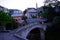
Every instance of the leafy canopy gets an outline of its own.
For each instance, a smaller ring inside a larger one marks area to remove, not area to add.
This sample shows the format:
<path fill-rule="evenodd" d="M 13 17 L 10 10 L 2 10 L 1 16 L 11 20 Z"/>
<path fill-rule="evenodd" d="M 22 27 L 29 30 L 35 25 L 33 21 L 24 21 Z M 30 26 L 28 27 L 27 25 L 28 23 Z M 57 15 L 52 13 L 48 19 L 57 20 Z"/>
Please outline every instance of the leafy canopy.
<path fill-rule="evenodd" d="M 10 13 L 5 13 L 5 12 L 0 10 L 0 25 L 2 26 L 7 24 L 8 23 L 12 22 L 13 20 L 12 21 L 13 18 L 8 14 Z"/>

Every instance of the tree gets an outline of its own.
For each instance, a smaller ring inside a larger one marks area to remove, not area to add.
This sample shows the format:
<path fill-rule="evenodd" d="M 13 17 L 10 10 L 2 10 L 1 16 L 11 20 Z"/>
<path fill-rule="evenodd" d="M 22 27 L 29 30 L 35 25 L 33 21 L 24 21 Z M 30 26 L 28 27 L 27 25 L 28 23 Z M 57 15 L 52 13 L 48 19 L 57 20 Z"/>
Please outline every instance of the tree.
<path fill-rule="evenodd" d="M 52 20 L 51 24 L 53 24 L 49 26 L 49 24 L 46 29 L 45 36 L 46 39 L 44 40 L 60 40 L 60 30 L 59 32 L 60 28 L 60 12 L 57 12 L 57 13 L 53 10 L 55 10 L 55 7 L 58 7 L 56 6 L 60 7 L 59 4 L 60 6 L 60 2 L 57 2 L 57 3 L 54 8 L 52 6 L 49 6 L 48 8 L 48 12 L 47 10 L 48 14 L 47 16 L 48 20 Z M 60 10 L 60 9 L 59 9 L 59 10 Z"/>
<path fill-rule="evenodd" d="M 60 12 L 57 13 L 54 11 L 56 7 L 59 7 L 60 9 L 60 1 L 56 1 L 54 4 L 53 2 L 48 4 L 47 6 L 43 6 L 44 13 L 43 11 L 40 15 L 44 16 L 50 21 L 52 21 L 54 17 L 54 16 L 58 16 L 59 15 L 60 17 Z"/>
<path fill-rule="evenodd" d="M 56 4 L 56 6 L 60 6 L 60 2 L 59 0 Z"/>
<path fill-rule="evenodd" d="M 43 6 L 43 10 L 45 11 L 38 13 L 38 14 L 48 19 L 48 21 L 52 21 L 52 20 L 54 16 L 54 9 L 50 4 L 48 8 L 48 6 Z"/>
<path fill-rule="evenodd" d="M 26 23 L 27 23 L 26 18 L 27 20 L 27 16 L 25 16 L 25 15 L 27 11 L 27 10 L 26 8 L 23 12 L 24 14 L 23 19 L 25 22 Z"/>
<path fill-rule="evenodd" d="M 15 22 L 11 16 L 10 17 L 9 13 L 5 13 L 5 12 L 0 10 L 0 26 L 4 28 L 5 31 L 6 29 L 5 25 L 7 25 L 9 23 L 15 23 Z"/>
<path fill-rule="evenodd" d="M 60 24 L 60 16 L 55 16 L 57 17 L 54 17 L 52 22 L 55 24 Z"/>
<path fill-rule="evenodd" d="M 24 15 L 25 15 L 27 11 L 27 9 L 26 9 L 23 11 Z"/>
<path fill-rule="evenodd" d="M 44 40 L 60 40 L 60 30 L 59 32 L 60 28 L 60 16 L 58 16 L 54 18 L 53 21 L 53 22 L 52 26 L 49 27 L 49 25 L 46 29 L 46 31 L 45 35 L 46 39 Z"/>
<path fill-rule="evenodd" d="M 37 13 L 39 14 L 39 16 L 47 17 L 48 11 L 43 11 L 45 12 L 41 12 Z"/>

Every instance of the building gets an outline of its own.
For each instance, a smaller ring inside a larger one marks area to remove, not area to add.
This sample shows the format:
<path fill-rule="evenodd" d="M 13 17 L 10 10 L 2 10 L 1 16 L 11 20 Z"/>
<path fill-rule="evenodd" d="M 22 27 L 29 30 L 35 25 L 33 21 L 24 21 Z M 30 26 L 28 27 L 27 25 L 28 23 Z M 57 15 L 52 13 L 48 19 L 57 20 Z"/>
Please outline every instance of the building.
<path fill-rule="evenodd" d="M 14 9 L 10 9 L 11 16 L 17 21 L 22 19 L 23 14 L 21 10 Z"/>
<path fill-rule="evenodd" d="M 9 9 L 9 10 L 11 14 L 14 14 L 19 13 L 17 14 L 22 13 L 22 11 L 17 9 Z"/>
<path fill-rule="evenodd" d="M 2 6 L 0 6 L 0 10 L 4 11 L 5 12 L 9 12 L 9 9 Z"/>
<path fill-rule="evenodd" d="M 38 14 L 36 9 L 34 8 L 28 8 L 26 14 L 26 15 L 28 19 L 31 18 L 36 18 L 37 14 Z"/>
<path fill-rule="evenodd" d="M 22 19 L 23 14 L 21 13 L 19 14 L 13 14 L 11 15 L 13 18 L 14 19 L 17 21 L 19 20 L 23 20 Z"/>
<path fill-rule="evenodd" d="M 29 8 L 25 10 L 27 10 L 25 14 L 25 17 L 26 15 L 28 19 L 33 18 L 38 18 L 42 17 L 38 15 L 39 11 L 40 13 L 44 12 L 44 7 L 43 6 L 41 7 L 36 9 L 34 8 Z"/>

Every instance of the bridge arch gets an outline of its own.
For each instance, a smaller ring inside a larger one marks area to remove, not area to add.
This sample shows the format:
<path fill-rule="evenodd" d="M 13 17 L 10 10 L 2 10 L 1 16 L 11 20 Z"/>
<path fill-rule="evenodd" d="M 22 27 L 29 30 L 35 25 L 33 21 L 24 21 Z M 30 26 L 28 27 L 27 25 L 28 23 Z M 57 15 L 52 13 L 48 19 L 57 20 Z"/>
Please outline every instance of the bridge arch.
<path fill-rule="evenodd" d="M 33 31 L 32 30 L 37 28 L 41 31 L 45 31 L 44 30 L 42 25 L 32 25 L 34 26 L 30 26 L 30 28 L 26 29 L 27 31 L 26 32 L 26 36 L 31 32 L 29 31 Z"/>
<path fill-rule="evenodd" d="M 31 32 L 28 33 L 26 38 L 29 40 L 41 40 L 40 29 L 41 28 L 35 28 L 29 31 Z"/>

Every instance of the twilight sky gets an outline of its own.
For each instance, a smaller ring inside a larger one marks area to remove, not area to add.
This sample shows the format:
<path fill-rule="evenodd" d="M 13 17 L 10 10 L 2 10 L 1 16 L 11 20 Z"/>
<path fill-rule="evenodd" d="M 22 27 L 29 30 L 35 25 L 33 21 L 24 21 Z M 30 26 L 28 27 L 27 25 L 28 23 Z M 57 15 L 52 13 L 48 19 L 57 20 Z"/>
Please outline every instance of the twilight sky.
<path fill-rule="evenodd" d="M 40 7 L 45 4 L 43 2 L 45 1 L 43 0 L 0 0 L 0 5 L 1 5 L 7 8 L 12 9 L 18 9 L 23 11 L 25 9 L 31 7 L 35 7 L 36 9 L 36 3 L 37 1 L 38 7 Z"/>

